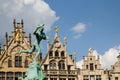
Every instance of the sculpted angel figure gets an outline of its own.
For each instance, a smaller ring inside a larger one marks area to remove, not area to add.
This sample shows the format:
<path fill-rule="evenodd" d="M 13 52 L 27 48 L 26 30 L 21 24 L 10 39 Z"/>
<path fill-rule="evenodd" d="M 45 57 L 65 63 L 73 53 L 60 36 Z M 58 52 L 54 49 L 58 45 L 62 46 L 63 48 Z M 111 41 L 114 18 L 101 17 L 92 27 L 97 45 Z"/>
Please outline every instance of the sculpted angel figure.
<path fill-rule="evenodd" d="M 41 50 L 39 46 L 39 45 L 41 41 L 42 40 L 46 40 L 46 36 L 44 32 L 43 33 L 44 29 L 44 24 L 40 25 L 39 24 L 33 33 L 36 37 L 36 39 L 34 43 L 32 45 L 31 49 L 27 50 L 20 50 L 19 54 L 20 52 L 20 54 L 23 53 L 30 53 L 30 54 L 34 51 L 36 50 L 37 51 L 35 56 L 34 59 L 35 62 L 38 56 L 41 52 Z"/>

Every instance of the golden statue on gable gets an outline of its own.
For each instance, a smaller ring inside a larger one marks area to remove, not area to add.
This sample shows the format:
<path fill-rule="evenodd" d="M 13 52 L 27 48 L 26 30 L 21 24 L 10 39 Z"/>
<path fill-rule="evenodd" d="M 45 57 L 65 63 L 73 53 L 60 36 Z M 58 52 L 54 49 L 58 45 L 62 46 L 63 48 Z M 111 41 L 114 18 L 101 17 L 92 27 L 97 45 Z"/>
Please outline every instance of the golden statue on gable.
<path fill-rule="evenodd" d="M 21 33 L 19 29 L 16 31 L 16 41 L 19 42 L 22 36 L 21 37 Z"/>

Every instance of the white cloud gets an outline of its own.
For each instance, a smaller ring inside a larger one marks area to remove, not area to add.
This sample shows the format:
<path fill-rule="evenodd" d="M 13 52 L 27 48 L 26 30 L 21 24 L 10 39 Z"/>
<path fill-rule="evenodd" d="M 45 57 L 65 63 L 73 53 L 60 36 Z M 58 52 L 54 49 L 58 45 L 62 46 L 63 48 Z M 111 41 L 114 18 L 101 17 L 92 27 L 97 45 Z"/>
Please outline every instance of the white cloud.
<path fill-rule="evenodd" d="M 33 3 L 37 0 L 24 0 L 24 4 L 35 4 Z"/>
<path fill-rule="evenodd" d="M 93 54 L 97 57 L 99 54 L 100 58 L 100 62 L 102 66 L 103 69 L 107 69 L 105 68 L 111 69 L 111 65 L 114 65 L 117 60 L 118 53 L 120 52 L 120 45 L 112 48 L 111 48 L 102 55 L 101 55 L 95 50 L 94 49 Z M 83 64 L 82 60 L 77 62 L 77 67 L 82 68 L 82 62 Z"/>
<path fill-rule="evenodd" d="M 79 61 L 76 63 L 76 67 L 82 69 L 83 60 Z"/>
<path fill-rule="evenodd" d="M 0 21 L 0 23 L 3 23 L 1 24 L 0 25 L 0 26 L 4 26 L 3 29 L 4 30 L 6 30 L 9 26 L 10 28 L 9 24 L 13 24 L 11 23 L 7 23 L 9 22 L 7 21 L 12 22 L 11 19 L 12 21 L 15 17 L 18 20 L 23 19 L 25 24 L 25 28 L 27 32 L 32 32 L 35 27 L 39 24 L 40 24 L 44 23 L 46 26 L 45 30 L 47 31 L 47 32 L 51 30 L 51 26 L 60 18 L 56 16 L 56 12 L 50 8 L 50 6 L 43 0 L 1 0 L 0 5 L 0 18 L 2 18 L 5 22 Z M 3 33 L 5 32 L 7 31 L 3 31 Z M 14 26 L 11 26 L 11 28 L 12 27 Z M 2 31 L 1 32 L 2 34 Z"/>
<path fill-rule="evenodd" d="M 79 23 L 73 27 L 72 30 L 77 33 L 83 33 L 84 32 L 86 28 L 86 24 L 82 23 Z"/>
<path fill-rule="evenodd" d="M 72 29 L 72 31 L 73 31 L 77 34 L 73 37 L 76 39 L 80 37 L 81 35 L 81 33 L 85 32 L 86 28 L 86 24 L 82 23 L 79 23 L 75 25 Z"/>
<path fill-rule="evenodd" d="M 83 35 L 80 34 L 78 34 L 74 36 L 74 39 L 77 39 L 81 36 Z"/>

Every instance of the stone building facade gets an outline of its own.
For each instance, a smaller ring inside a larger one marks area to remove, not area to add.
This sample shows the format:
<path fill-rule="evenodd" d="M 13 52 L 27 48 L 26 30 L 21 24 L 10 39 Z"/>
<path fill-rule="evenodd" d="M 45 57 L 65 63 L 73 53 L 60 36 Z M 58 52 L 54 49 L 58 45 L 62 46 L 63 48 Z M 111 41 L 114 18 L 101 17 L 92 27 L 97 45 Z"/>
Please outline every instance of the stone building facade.
<path fill-rule="evenodd" d="M 112 64 L 112 68 L 109 74 L 110 79 L 113 80 L 120 80 L 120 53 L 117 57 L 118 61 L 113 65 Z"/>
<path fill-rule="evenodd" d="M 31 55 L 32 54 L 21 54 L 20 56 L 19 51 L 22 49 L 30 49 L 31 43 L 31 34 L 29 34 L 29 39 L 28 41 L 28 37 L 26 37 L 25 33 L 23 29 L 24 29 L 24 24 L 22 19 L 20 23 L 16 23 L 16 21 L 15 19 L 13 23 L 14 27 L 14 31 L 13 31 L 11 36 L 8 36 L 8 35 L 7 31 L 5 37 L 6 38 L 6 42 L 3 48 L 3 49 L 0 50 L 0 80 L 17 80 L 19 76 L 23 77 L 25 76 L 25 72 L 29 65 L 33 60 L 33 59 L 35 52 Z"/>
<path fill-rule="evenodd" d="M 83 59 L 82 69 L 76 68 L 76 53 L 74 50 L 73 57 L 68 53 L 66 49 L 67 38 L 65 36 L 64 39 L 64 43 L 62 43 L 58 34 L 58 27 L 55 27 L 55 34 L 52 45 L 50 42 L 49 36 L 47 36 L 48 46 L 47 44 L 48 48 L 47 53 L 46 53 L 44 58 L 42 60 L 42 54 L 39 55 L 38 60 L 41 64 L 41 65 L 43 72 L 47 75 L 46 80 L 120 80 L 120 53 L 118 57 L 118 61 L 113 65 L 111 70 L 106 70 L 102 69 L 99 56 L 97 56 L 97 57 L 93 55 L 93 52 L 91 48 L 88 50 L 88 54 L 85 58 L 84 56 Z M 19 76 L 24 77 L 25 75 L 26 70 L 29 66 L 29 65 L 33 60 L 35 53 L 34 51 L 32 54 L 21 54 L 20 56 L 19 51 L 22 49 L 26 49 L 24 50 L 30 49 L 31 45 L 31 34 L 29 34 L 29 37 L 27 37 L 24 31 L 24 24 L 22 19 L 20 23 L 16 23 L 16 20 L 14 20 L 13 23 L 14 29 L 11 36 L 8 36 L 8 33 L 5 34 L 6 41 L 4 46 L 1 50 L 1 45 L 0 48 L 0 80 L 18 80 L 18 78 Z"/>
<path fill-rule="evenodd" d="M 62 44 L 58 35 L 58 31 L 57 33 L 58 28 L 57 27 L 55 28 L 56 32 L 53 43 L 51 44 L 50 44 L 48 39 L 48 51 L 46 55 L 41 64 L 42 66 L 43 71 L 47 74 L 47 80 L 79 80 L 78 77 L 78 69 L 76 67 L 76 52 L 74 52 L 74 59 L 72 59 L 72 56 L 68 54 L 68 52 L 66 50 L 66 37 L 64 37 L 64 44 Z"/>
<path fill-rule="evenodd" d="M 103 69 L 102 68 L 100 62 L 99 56 L 97 56 L 97 57 L 93 55 L 93 52 L 91 48 L 88 50 L 88 56 L 84 57 L 83 58 L 83 62 L 81 72 L 80 70 L 79 80 L 108 80 L 107 77 L 108 79 L 107 75 L 107 71 L 106 71 Z"/>

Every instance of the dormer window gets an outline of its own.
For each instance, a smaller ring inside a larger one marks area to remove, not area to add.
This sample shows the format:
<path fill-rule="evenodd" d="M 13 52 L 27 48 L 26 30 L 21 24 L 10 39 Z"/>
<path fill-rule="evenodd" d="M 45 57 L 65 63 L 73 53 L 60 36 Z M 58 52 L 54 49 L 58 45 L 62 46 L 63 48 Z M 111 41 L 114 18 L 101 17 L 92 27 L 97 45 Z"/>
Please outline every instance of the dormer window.
<path fill-rule="evenodd" d="M 64 57 L 65 55 L 63 50 L 61 53 L 61 57 Z"/>
<path fill-rule="evenodd" d="M 55 51 L 55 57 L 58 57 L 59 55 L 58 51 Z"/>

